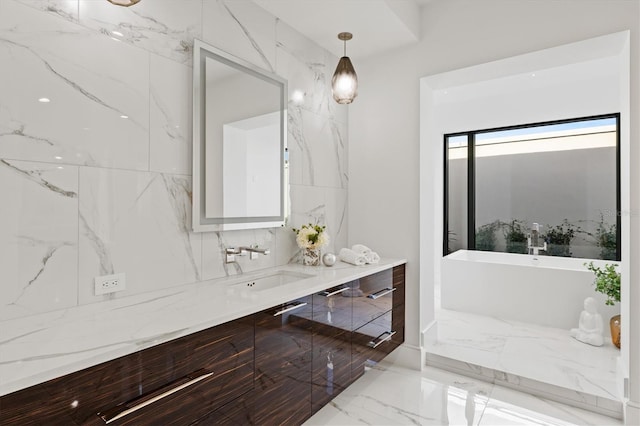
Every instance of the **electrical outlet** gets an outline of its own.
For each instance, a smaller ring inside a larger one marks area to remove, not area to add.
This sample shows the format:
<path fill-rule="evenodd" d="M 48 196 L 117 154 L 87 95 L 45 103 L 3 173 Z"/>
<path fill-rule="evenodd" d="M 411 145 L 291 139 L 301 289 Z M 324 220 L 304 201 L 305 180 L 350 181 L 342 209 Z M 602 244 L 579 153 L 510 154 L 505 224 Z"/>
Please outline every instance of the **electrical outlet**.
<path fill-rule="evenodd" d="M 118 274 L 108 275 L 95 277 L 94 283 L 95 287 L 95 296 L 100 295 L 107 294 L 120 291 L 125 290 L 126 286 L 125 275 L 123 272 Z"/>

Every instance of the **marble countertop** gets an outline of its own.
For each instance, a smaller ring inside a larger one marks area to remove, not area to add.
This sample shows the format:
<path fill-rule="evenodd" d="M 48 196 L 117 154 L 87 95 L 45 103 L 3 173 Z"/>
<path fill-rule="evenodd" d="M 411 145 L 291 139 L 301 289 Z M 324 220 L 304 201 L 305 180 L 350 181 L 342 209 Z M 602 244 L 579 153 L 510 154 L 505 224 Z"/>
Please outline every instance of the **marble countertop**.
<path fill-rule="evenodd" d="M 1 322 L 0 355 L 0 396 L 6 394 L 186 335 L 269 308 L 275 305 L 406 263 L 405 259 L 383 259 L 376 265 L 354 266 L 339 261 L 334 267 L 308 267 L 292 264 L 234 276 L 152 292 Z M 232 289 L 230 285 L 282 270 L 309 274 L 313 277 L 258 292 Z"/>

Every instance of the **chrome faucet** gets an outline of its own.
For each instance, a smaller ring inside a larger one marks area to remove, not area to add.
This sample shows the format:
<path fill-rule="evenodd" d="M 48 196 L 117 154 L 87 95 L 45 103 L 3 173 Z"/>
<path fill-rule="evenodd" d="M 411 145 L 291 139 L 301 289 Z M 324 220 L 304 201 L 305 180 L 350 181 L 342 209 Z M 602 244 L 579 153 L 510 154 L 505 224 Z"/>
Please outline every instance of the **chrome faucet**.
<path fill-rule="evenodd" d="M 541 226 L 537 223 L 533 223 L 531 230 L 528 236 L 528 253 L 535 256 L 539 255 L 539 251 L 542 250 L 547 251 L 547 245 L 546 241 L 543 241 L 543 245 L 540 245 L 540 230 Z"/>
<path fill-rule="evenodd" d="M 265 248 L 259 248 L 257 244 L 253 246 L 243 246 L 235 248 L 231 247 L 225 249 L 225 263 L 231 263 L 236 262 L 235 256 L 245 256 L 248 252 L 251 260 L 257 259 L 259 254 L 267 255 L 270 254 L 270 250 Z"/>
<path fill-rule="evenodd" d="M 256 244 L 255 246 L 243 247 L 238 248 L 242 251 L 246 251 L 252 253 L 257 253 L 261 254 L 266 255 L 270 254 L 270 250 L 265 248 L 259 248 Z"/>

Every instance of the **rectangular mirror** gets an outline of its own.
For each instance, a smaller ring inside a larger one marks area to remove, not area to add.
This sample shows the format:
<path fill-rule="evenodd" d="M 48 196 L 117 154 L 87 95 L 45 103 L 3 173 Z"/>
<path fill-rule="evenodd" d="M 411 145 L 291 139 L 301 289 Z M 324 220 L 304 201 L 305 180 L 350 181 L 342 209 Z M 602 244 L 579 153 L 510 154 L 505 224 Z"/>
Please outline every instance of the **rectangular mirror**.
<path fill-rule="evenodd" d="M 274 227 L 285 225 L 285 174 L 287 81 L 274 74 L 269 73 L 199 40 L 194 41 L 194 61 L 193 96 L 194 100 L 193 189 L 193 229 L 197 232 Z"/>

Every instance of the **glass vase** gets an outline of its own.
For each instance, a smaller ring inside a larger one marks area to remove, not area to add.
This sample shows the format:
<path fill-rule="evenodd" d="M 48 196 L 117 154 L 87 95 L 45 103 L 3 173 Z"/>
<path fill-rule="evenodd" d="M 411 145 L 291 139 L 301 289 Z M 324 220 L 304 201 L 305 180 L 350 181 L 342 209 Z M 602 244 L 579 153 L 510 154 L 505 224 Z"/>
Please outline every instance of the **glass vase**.
<path fill-rule="evenodd" d="M 317 249 L 306 248 L 302 250 L 303 264 L 306 266 L 319 266 L 321 260 L 320 251 L 321 250 Z"/>
<path fill-rule="evenodd" d="M 621 315 L 614 315 L 610 320 L 610 327 L 612 342 L 619 350 L 621 346 Z"/>

